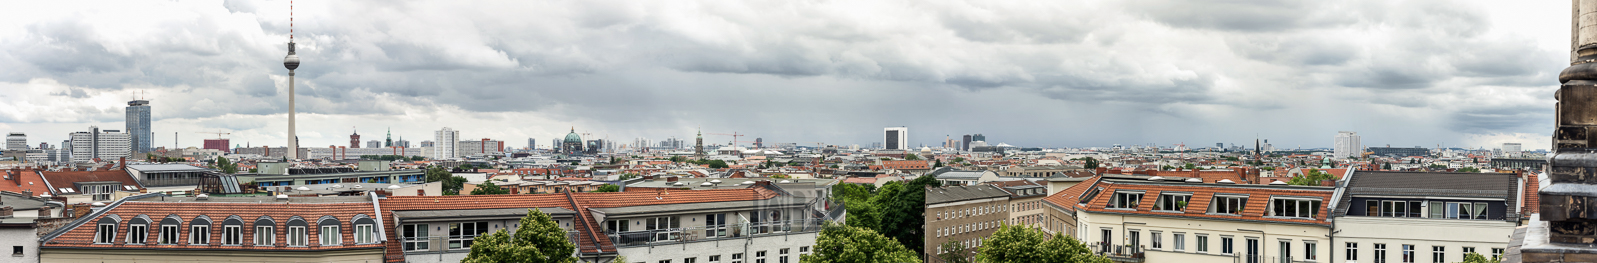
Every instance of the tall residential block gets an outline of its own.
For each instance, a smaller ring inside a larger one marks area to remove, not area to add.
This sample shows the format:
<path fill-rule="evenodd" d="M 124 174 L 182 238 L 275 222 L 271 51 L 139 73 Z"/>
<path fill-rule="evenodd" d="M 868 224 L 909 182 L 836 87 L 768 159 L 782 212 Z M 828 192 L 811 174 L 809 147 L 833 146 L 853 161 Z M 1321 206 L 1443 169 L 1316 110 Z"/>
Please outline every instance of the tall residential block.
<path fill-rule="evenodd" d="M 460 132 L 447 127 L 445 127 L 440 130 L 435 132 L 434 148 L 432 158 L 437 160 L 450 159 L 459 157 L 458 149 L 459 133 Z"/>
<path fill-rule="evenodd" d="M 21 151 L 28 150 L 26 135 L 23 133 L 17 132 L 13 132 L 8 134 L 6 138 L 6 146 L 5 150 L 16 151 Z"/>
<path fill-rule="evenodd" d="M 1361 155 L 1363 150 L 1361 146 L 1360 136 L 1356 132 L 1348 131 L 1340 131 L 1334 138 L 1333 158 L 1347 158 Z"/>
<path fill-rule="evenodd" d="M 132 150 L 136 152 L 148 152 L 153 149 L 153 132 L 151 129 L 151 118 L 149 101 L 145 100 L 134 100 L 128 102 L 126 109 L 126 129 L 132 143 Z"/>
<path fill-rule="evenodd" d="M 889 127 L 884 129 L 884 145 L 883 149 L 892 150 L 904 150 L 908 148 L 907 137 L 907 127 Z"/>
<path fill-rule="evenodd" d="M 70 133 L 71 143 L 71 156 L 72 162 L 91 162 L 95 159 L 106 160 L 113 160 L 131 155 L 131 139 L 129 134 L 116 130 L 101 130 L 95 126 L 91 126 L 88 131 Z"/>

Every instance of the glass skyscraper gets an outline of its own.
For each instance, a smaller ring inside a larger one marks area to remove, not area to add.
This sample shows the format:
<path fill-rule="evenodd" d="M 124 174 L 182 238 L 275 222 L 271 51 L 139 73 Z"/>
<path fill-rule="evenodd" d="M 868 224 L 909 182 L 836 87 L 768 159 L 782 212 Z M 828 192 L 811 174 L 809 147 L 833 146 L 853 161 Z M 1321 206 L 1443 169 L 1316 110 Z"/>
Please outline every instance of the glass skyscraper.
<path fill-rule="evenodd" d="M 128 106 L 126 109 L 126 129 L 129 135 L 133 152 L 138 153 L 150 152 L 153 148 L 152 145 L 153 133 L 151 129 L 151 118 L 149 102 L 146 100 L 134 100 L 128 102 Z"/>

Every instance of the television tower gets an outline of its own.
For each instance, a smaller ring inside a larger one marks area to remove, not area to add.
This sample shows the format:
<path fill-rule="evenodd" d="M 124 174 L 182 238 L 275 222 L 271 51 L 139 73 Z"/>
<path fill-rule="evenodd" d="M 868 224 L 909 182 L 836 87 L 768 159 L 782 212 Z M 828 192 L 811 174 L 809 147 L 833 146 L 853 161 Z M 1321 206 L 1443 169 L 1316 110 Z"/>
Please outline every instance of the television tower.
<path fill-rule="evenodd" d="M 295 71 L 300 64 L 300 60 L 295 51 L 295 44 L 293 41 L 293 23 L 292 12 L 293 10 L 292 1 L 290 1 L 291 5 L 290 20 L 290 41 L 288 44 L 288 53 L 284 60 L 284 65 L 289 71 L 290 80 L 289 85 L 288 135 L 287 137 L 288 143 L 285 155 L 287 159 L 299 159 L 298 152 L 298 145 L 295 122 L 295 91 L 294 87 Z"/>

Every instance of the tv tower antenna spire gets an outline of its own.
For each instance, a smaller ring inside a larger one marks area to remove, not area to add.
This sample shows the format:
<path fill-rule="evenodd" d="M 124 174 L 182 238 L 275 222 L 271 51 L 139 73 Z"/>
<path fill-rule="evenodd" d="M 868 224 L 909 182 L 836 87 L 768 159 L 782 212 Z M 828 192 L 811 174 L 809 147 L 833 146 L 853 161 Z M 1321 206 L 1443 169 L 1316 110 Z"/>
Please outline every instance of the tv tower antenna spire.
<path fill-rule="evenodd" d="M 290 1 L 290 41 L 288 44 L 288 53 L 284 60 L 284 65 L 290 72 L 289 90 L 288 95 L 289 99 L 287 144 L 287 148 L 285 152 L 286 159 L 293 160 L 299 159 L 298 152 L 298 141 L 296 133 L 295 112 L 295 94 L 294 90 L 295 84 L 295 70 L 299 66 L 300 60 L 295 51 L 295 44 L 293 40 L 293 1 Z"/>

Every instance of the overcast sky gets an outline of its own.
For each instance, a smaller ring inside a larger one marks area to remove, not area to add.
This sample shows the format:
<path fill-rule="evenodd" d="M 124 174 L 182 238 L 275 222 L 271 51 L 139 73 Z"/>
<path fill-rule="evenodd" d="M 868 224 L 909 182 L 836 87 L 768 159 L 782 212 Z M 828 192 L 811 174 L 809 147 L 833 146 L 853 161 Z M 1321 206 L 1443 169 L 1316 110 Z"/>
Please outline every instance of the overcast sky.
<path fill-rule="evenodd" d="M 1336 131 L 1359 131 L 1366 146 L 1498 147 L 1505 142 L 1523 142 L 1526 149 L 1548 149 L 1558 72 L 1567 66 L 1570 21 L 1568 1 L 1244 1 L 1153 0 L 1105 1 L 763 1 L 426 1 L 416 2 L 303 0 L 295 2 L 295 37 L 303 63 L 297 73 L 298 126 L 303 148 L 346 144 L 353 128 L 366 140 L 380 139 L 385 129 L 414 142 L 429 140 L 442 126 L 460 130 L 463 139 L 493 138 L 521 148 L 530 137 L 544 145 L 572 129 L 613 140 L 692 138 L 694 131 L 749 134 L 773 142 L 863 144 L 880 141 L 884 126 L 909 126 L 910 144 L 938 146 L 944 137 L 981 132 L 991 141 L 1038 148 L 1185 143 L 1194 147 L 1267 138 L 1279 148 L 1331 147 Z M 91 125 L 122 130 L 126 103 L 139 92 L 152 103 L 156 146 L 198 146 L 206 131 L 227 131 L 234 144 L 285 145 L 288 73 L 281 64 L 289 37 L 288 1 L 22 1 L 0 9 L 0 132 L 26 132 L 31 143 L 57 143 Z M 730 136 L 706 135 L 707 143 L 731 141 Z"/>

